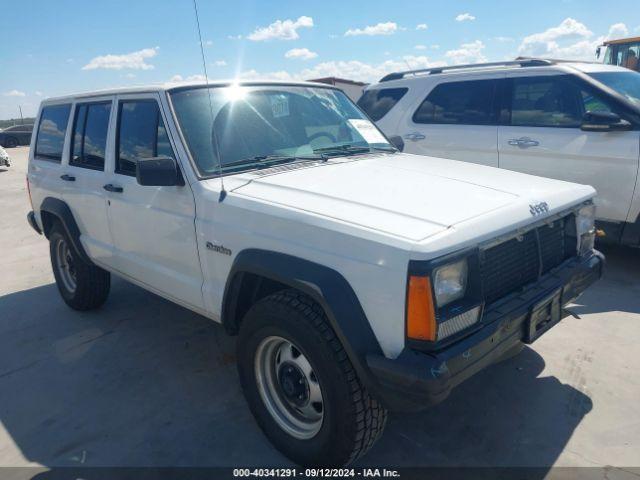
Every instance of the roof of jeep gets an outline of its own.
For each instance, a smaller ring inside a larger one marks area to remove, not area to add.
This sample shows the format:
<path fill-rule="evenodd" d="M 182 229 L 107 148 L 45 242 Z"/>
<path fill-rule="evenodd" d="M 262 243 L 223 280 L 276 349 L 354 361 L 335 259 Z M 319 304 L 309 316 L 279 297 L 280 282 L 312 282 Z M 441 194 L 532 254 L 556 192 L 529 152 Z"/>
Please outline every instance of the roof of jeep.
<path fill-rule="evenodd" d="M 586 73 L 614 71 L 628 71 L 622 67 L 593 62 L 550 59 L 526 58 L 519 58 L 514 61 L 445 66 L 391 73 L 381 79 L 378 83 L 370 85 L 367 90 L 400 84 L 432 78 L 440 78 L 444 76 L 452 76 L 473 73 L 485 73 L 512 71 L 537 71 L 543 68 L 563 71 L 568 73 L 572 70 Z"/>
<path fill-rule="evenodd" d="M 105 96 L 117 94 L 130 94 L 143 93 L 166 92 L 183 89 L 192 88 L 219 87 L 232 85 L 257 86 L 269 85 L 278 86 L 301 86 L 340 89 L 331 85 L 316 82 L 300 81 L 253 80 L 227 79 L 229 80 L 213 80 L 208 82 L 200 81 L 172 82 L 160 83 L 126 87 L 122 87 L 89 91 L 53 97 L 49 97 L 42 102 L 45 103 L 84 98 Z"/>

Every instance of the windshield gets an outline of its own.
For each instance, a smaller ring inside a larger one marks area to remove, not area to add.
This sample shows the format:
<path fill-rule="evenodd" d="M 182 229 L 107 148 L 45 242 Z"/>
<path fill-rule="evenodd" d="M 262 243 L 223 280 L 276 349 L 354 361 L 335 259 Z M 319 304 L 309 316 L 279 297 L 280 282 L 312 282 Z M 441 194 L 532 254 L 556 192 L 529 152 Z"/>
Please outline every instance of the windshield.
<path fill-rule="evenodd" d="M 170 94 L 179 124 L 193 159 L 202 175 L 215 175 L 218 171 L 220 162 L 223 172 L 230 172 L 253 167 L 273 158 L 296 159 L 301 158 L 325 158 L 329 155 L 348 155 L 367 152 L 374 148 L 393 148 L 379 131 L 341 91 L 329 88 L 297 86 L 243 86 L 233 85 L 226 87 L 194 88 L 175 91 Z"/>
<path fill-rule="evenodd" d="M 603 72 L 589 73 L 592 77 L 621 94 L 638 106 L 640 106 L 640 73 L 630 72 Z"/>

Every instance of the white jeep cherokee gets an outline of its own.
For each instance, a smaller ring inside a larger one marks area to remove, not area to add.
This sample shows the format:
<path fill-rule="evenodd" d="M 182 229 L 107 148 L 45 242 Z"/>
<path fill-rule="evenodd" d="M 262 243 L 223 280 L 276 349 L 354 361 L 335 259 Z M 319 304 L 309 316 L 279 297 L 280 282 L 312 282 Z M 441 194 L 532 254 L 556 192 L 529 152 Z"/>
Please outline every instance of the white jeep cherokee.
<path fill-rule="evenodd" d="M 253 414 L 270 441 L 298 464 L 346 464 L 366 452 L 383 430 L 389 409 L 417 410 L 444 399 L 454 386 L 492 363 L 516 353 L 566 316 L 562 308 L 602 275 L 603 258 L 594 248 L 594 188 L 466 163 L 399 153 L 341 90 L 319 84 L 254 82 L 238 84 L 220 83 L 106 91 L 46 100 L 41 106 L 31 147 L 27 179 L 33 208 L 27 220 L 49 239 L 53 271 L 63 301 L 78 311 L 100 307 L 108 296 L 111 272 L 222 324 L 230 334 L 238 334 L 237 355 L 240 381 Z"/>

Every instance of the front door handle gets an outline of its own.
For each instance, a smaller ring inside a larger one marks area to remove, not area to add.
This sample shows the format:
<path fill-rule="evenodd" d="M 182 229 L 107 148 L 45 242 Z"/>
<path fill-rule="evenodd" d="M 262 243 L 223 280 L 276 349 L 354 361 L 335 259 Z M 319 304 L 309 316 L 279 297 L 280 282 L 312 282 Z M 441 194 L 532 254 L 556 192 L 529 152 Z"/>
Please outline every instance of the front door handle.
<path fill-rule="evenodd" d="M 117 193 L 121 193 L 123 192 L 123 188 L 122 187 L 111 184 L 107 184 L 102 187 L 107 191 Z"/>
<path fill-rule="evenodd" d="M 413 132 L 411 133 L 405 134 L 403 138 L 407 140 L 414 141 L 422 140 L 426 138 L 425 135 L 418 132 Z"/>
<path fill-rule="evenodd" d="M 508 144 L 512 146 L 517 146 L 522 148 L 526 148 L 538 146 L 540 145 L 540 142 L 527 137 L 520 137 L 522 138 L 514 139 L 509 139 Z"/>
<path fill-rule="evenodd" d="M 75 177 L 67 174 L 64 174 L 60 176 L 61 179 L 65 181 L 68 181 L 72 182 L 76 180 Z"/>

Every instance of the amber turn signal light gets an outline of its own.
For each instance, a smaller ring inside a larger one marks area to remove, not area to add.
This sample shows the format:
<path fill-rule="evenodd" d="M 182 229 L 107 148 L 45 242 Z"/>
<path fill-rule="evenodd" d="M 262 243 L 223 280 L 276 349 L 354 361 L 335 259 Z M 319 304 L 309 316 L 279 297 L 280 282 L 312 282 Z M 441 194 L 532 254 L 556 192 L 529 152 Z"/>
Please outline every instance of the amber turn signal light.
<path fill-rule="evenodd" d="M 435 313 L 430 281 L 429 277 L 423 276 L 409 276 L 409 283 L 407 305 L 407 336 L 412 339 L 419 340 L 436 341 L 436 328 Z"/>

